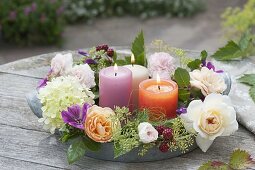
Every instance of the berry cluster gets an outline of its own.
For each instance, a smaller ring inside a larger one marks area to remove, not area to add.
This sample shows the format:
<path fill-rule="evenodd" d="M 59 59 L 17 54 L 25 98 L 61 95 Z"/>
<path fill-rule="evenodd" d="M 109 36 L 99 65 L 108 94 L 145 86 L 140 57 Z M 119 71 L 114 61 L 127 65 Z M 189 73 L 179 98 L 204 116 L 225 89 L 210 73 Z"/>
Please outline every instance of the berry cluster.
<path fill-rule="evenodd" d="M 159 150 L 162 152 L 166 152 L 168 151 L 170 147 L 169 144 L 169 140 L 170 142 L 173 138 L 173 133 L 172 129 L 164 126 L 157 126 L 156 129 L 158 132 L 159 136 L 162 136 L 163 140 L 160 144 L 159 146 Z"/>
<path fill-rule="evenodd" d="M 96 47 L 96 51 L 99 51 L 104 50 L 107 54 L 109 57 L 113 57 L 114 53 L 114 51 L 111 47 L 110 49 L 109 46 L 105 44 L 101 45 L 100 45 Z"/>

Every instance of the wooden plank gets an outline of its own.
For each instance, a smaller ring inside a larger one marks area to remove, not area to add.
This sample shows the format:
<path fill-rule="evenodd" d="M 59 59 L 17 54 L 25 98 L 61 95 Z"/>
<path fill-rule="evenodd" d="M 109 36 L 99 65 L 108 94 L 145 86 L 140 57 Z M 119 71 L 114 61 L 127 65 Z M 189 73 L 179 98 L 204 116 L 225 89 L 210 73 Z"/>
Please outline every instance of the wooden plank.
<path fill-rule="evenodd" d="M 45 165 L 34 163 L 27 161 L 23 161 L 11 158 L 4 157 L 0 156 L 0 160 L 1 170 L 32 170 L 43 170 L 41 169 L 47 170 L 54 170 L 63 169 L 59 167 L 53 167 L 46 165 Z"/>
<path fill-rule="evenodd" d="M 255 149 L 254 142 L 255 138 L 252 134 L 241 127 L 236 134 L 229 137 L 222 137 L 216 140 L 212 147 L 205 153 L 198 149 L 192 152 L 176 158 L 161 161 L 145 163 L 129 163 L 129 164 L 97 160 L 85 157 L 74 165 L 68 165 L 66 161 L 66 153 L 67 145 L 60 143 L 56 137 L 45 132 L 33 131 L 16 127 L 12 127 L 4 125 L 0 125 L 0 140 L 2 144 L 0 147 L 0 156 L 33 163 L 46 165 L 54 167 L 77 169 L 148 169 L 196 169 L 204 162 L 211 160 L 220 160 L 227 161 L 232 150 L 236 148 L 240 148 L 248 150 L 253 155 L 255 155 Z"/>
<path fill-rule="evenodd" d="M 0 106 L 0 117 L 1 115 L 0 124 L 1 124 L 20 127 L 23 128 L 32 129 L 40 131 L 43 131 L 42 127 L 43 126 L 38 123 L 38 119 L 32 112 L 29 107 L 25 98 L 25 95 L 35 88 L 37 84 L 38 80 L 33 78 L 19 76 L 15 75 L 5 74 L 0 74 L 0 101 L 1 99 Z"/>
<path fill-rule="evenodd" d="M 2 65 L 0 65 L 0 72 L 4 72 L 9 73 L 24 75 L 32 77 L 36 77 L 43 78 L 47 73 L 50 67 L 50 63 L 52 58 L 58 53 L 62 53 L 63 54 L 68 53 L 72 53 L 73 55 L 74 60 L 76 60 L 80 59 L 81 55 L 78 54 L 78 51 L 71 51 L 67 50 L 67 51 L 56 52 L 52 53 L 39 55 L 34 57 L 27 58 L 9 63 Z M 126 47 L 116 47 L 115 49 L 121 54 L 123 55 L 131 52 L 129 51 Z M 85 51 L 88 49 L 84 49 Z"/>

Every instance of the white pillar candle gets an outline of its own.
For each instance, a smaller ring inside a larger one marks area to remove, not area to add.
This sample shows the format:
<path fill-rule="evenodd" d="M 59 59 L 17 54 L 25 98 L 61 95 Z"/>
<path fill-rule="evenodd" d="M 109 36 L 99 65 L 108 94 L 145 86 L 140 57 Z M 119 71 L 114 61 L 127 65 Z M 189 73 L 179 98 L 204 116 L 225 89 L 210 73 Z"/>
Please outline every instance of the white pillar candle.
<path fill-rule="evenodd" d="M 131 107 L 129 107 L 133 110 L 138 108 L 138 104 L 139 90 L 139 84 L 143 81 L 147 79 L 149 79 L 149 73 L 147 68 L 143 66 L 139 65 L 132 64 L 135 62 L 134 56 L 132 53 L 131 58 L 131 65 L 127 65 L 123 66 L 131 70 L 132 74 L 132 96 Z"/>

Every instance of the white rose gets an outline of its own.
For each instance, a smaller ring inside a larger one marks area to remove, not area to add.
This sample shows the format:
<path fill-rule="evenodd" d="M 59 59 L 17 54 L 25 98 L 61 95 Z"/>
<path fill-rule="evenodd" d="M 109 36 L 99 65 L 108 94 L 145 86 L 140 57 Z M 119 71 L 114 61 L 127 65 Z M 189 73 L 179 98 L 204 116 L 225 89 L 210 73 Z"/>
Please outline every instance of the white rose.
<path fill-rule="evenodd" d="M 95 80 L 94 72 L 90 67 L 88 64 L 84 64 L 82 65 L 77 65 L 73 67 L 71 71 L 71 75 L 75 76 L 79 80 L 81 84 L 86 86 L 87 88 L 91 88 L 95 86 L 96 85 Z"/>
<path fill-rule="evenodd" d="M 71 53 L 63 54 L 58 53 L 51 61 L 51 65 L 52 73 L 54 76 L 60 76 L 67 75 L 71 69 L 73 65 L 73 58 Z"/>
<path fill-rule="evenodd" d="M 222 76 L 218 75 L 220 74 L 215 72 L 211 69 L 210 71 L 207 67 L 202 67 L 201 70 L 199 70 L 197 69 L 189 73 L 190 75 L 191 81 L 190 79 L 191 86 L 200 89 L 203 95 L 206 96 L 209 94 L 214 93 L 223 93 L 224 91 L 227 87 Z"/>
<path fill-rule="evenodd" d="M 158 136 L 158 132 L 150 123 L 146 122 L 143 122 L 139 124 L 138 129 L 140 141 L 144 143 L 150 143 L 156 140 L 157 140 Z"/>
<path fill-rule="evenodd" d="M 212 143 L 215 138 L 219 136 L 229 136 L 238 129 L 238 124 L 236 120 L 236 111 L 232 105 L 229 97 L 224 95 L 218 94 L 211 94 L 205 97 L 204 103 L 200 100 L 195 100 L 190 103 L 187 109 L 187 113 L 180 116 L 183 120 L 186 130 L 192 132 L 197 132 L 196 141 L 198 145 L 202 150 L 202 151 L 206 152 Z"/>

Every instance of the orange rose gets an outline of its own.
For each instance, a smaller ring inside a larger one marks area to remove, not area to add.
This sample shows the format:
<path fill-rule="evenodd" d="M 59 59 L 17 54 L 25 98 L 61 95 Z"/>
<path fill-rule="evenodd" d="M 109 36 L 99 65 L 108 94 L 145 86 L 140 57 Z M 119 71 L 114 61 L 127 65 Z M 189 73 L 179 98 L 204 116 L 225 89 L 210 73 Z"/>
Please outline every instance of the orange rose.
<path fill-rule="evenodd" d="M 112 123 L 109 117 L 115 114 L 113 110 L 110 108 L 104 108 L 93 105 L 88 111 L 84 126 L 85 126 L 85 133 L 93 140 L 97 142 L 105 143 L 110 141 L 112 137 Z"/>

